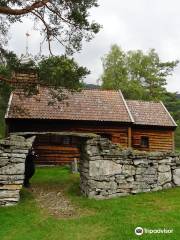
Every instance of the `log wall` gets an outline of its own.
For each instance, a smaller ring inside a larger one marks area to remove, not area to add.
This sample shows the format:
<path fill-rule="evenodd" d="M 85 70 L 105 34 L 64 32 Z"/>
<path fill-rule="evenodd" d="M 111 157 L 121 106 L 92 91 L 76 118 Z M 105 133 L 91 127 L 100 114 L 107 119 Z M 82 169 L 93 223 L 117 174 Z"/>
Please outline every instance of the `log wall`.
<path fill-rule="evenodd" d="M 19 120 L 15 119 L 13 120 L 7 120 L 8 132 L 58 132 L 62 131 L 73 132 L 95 133 L 110 139 L 113 143 L 117 143 L 124 147 L 131 147 L 138 150 L 147 151 L 154 151 L 169 152 L 174 150 L 174 136 L 173 138 L 174 129 L 140 126 L 134 126 L 123 123 L 102 122 L 78 121 L 71 121 L 49 120 Z M 38 163 L 43 164 L 65 164 L 71 162 L 76 158 L 78 161 L 80 155 L 78 146 L 78 142 L 75 142 L 67 144 L 62 143 L 62 141 L 54 140 L 37 139 L 35 147 L 40 157 Z M 141 145 L 141 137 L 148 137 L 149 141 L 149 146 L 145 147 Z"/>
<path fill-rule="evenodd" d="M 171 130 L 161 129 L 146 129 L 138 128 L 136 129 L 132 129 L 132 146 L 134 149 L 146 151 L 155 151 L 166 152 L 170 152 L 174 150 L 174 138 L 173 133 L 175 132 Z M 149 147 L 143 147 L 141 144 L 141 138 L 144 137 L 148 137 L 149 139 Z"/>
<path fill-rule="evenodd" d="M 8 131 L 9 132 L 58 132 L 63 131 L 72 132 L 95 133 L 108 138 L 114 143 L 117 143 L 124 147 L 128 147 L 128 128 L 127 124 L 113 123 L 98 122 L 70 121 L 58 121 L 54 120 L 50 121 L 42 120 L 12 120 L 7 121 Z M 69 143 L 63 143 L 62 139 L 58 139 L 54 137 L 50 139 L 46 136 L 36 137 L 35 148 L 38 155 L 39 155 L 38 164 L 56 165 L 57 164 L 66 164 L 72 162 L 75 157 L 78 161 L 80 156 L 80 151 L 78 145 L 79 143 L 77 139 L 74 141 Z"/>

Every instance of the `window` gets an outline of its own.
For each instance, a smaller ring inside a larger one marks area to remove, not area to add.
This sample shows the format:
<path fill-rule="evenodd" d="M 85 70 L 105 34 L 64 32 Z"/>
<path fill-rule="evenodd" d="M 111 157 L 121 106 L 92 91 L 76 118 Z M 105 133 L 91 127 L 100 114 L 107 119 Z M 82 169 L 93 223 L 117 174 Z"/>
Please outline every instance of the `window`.
<path fill-rule="evenodd" d="M 104 133 L 100 134 L 102 138 L 106 138 L 110 140 L 112 139 L 112 136 L 109 134 Z"/>
<path fill-rule="evenodd" d="M 149 137 L 144 136 L 142 137 L 141 138 L 141 147 L 149 147 Z"/>
<path fill-rule="evenodd" d="M 71 142 L 71 138 L 67 136 L 63 137 L 63 144 L 66 145 L 70 144 Z"/>

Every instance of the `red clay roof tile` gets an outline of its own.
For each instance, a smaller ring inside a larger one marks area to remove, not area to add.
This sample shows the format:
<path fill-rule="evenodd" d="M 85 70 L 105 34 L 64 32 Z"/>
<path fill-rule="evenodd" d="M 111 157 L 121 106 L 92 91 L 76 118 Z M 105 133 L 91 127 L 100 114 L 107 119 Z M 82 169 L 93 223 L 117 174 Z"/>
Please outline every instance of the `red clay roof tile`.
<path fill-rule="evenodd" d="M 172 118 L 167 110 L 161 102 L 151 102 L 135 100 L 126 100 L 127 104 L 134 119 L 135 123 L 135 124 L 140 125 L 162 126 L 167 126 L 171 127 L 176 126 L 176 124 Z"/>
<path fill-rule="evenodd" d="M 52 96 L 48 88 L 40 88 L 39 94 L 35 96 L 29 97 L 24 97 L 22 93 L 21 94 L 13 93 L 11 103 L 7 114 L 7 118 L 46 119 L 80 120 L 99 121 L 132 122 L 128 112 L 127 108 L 119 91 L 93 90 L 83 90 L 79 92 L 72 93 L 68 93 L 68 98 L 61 101 L 56 101 L 51 106 L 50 101 L 52 100 Z"/>

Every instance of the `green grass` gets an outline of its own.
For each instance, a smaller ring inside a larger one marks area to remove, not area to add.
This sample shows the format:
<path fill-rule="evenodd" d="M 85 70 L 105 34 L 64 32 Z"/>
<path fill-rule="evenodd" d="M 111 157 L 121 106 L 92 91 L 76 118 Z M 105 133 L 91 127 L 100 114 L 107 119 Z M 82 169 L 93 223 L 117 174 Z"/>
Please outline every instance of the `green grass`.
<path fill-rule="evenodd" d="M 176 188 L 152 193 L 147 193 L 135 195 L 108 200 L 91 200 L 81 196 L 79 190 L 79 176 L 71 174 L 67 168 L 44 168 L 38 169 L 33 179 L 33 183 L 42 185 L 55 186 L 64 190 L 65 194 L 71 199 L 72 203 L 80 208 L 85 212 L 92 212 L 94 214 L 84 215 L 70 219 L 60 219 L 51 216 L 39 208 L 31 193 L 26 190 L 22 190 L 20 203 L 16 206 L 12 207 L 5 207 L 0 208 L 0 239 L 3 240 L 79 240 L 125 240 L 144 239 L 159 240 L 163 239 L 176 240 L 180 239 L 180 188 Z M 160 228 L 166 228 L 175 230 L 173 234 L 145 234 L 139 237 L 134 234 L 134 229 L 138 226 L 155 229 Z"/>

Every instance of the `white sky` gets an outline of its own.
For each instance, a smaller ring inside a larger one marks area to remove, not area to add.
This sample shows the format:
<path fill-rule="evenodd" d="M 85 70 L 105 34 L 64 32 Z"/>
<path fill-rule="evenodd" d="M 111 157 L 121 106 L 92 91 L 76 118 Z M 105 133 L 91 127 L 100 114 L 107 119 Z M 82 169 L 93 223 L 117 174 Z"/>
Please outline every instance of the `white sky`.
<path fill-rule="evenodd" d="M 155 48 L 162 61 L 170 61 L 180 59 L 180 0 L 99 0 L 99 7 L 91 11 L 91 18 L 100 23 L 103 27 L 98 35 L 89 43 L 84 43 L 82 51 L 74 55 L 75 59 L 82 65 L 87 67 L 91 71 L 91 75 L 87 76 L 86 82 L 95 84 L 102 73 L 102 67 L 101 58 L 110 50 L 110 46 L 115 43 L 121 46 L 123 50 L 133 50 L 142 49 L 144 52 L 151 48 Z M 25 33 L 28 31 L 31 35 L 29 41 L 29 52 L 33 54 L 38 54 L 39 50 L 40 37 L 39 33 L 35 31 L 32 23 L 28 20 L 24 20 L 24 22 L 20 24 L 15 24 L 11 29 L 9 47 L 19 55 L 25 52 Z M 180 63 L 174 72 L 173 76 L 169 77 L 167 89 L 170 91 L 178 91 L 180 94 L 180 84 L 179 80 L 180 76 Z M 59 45 L 55 44 L 53 47 L 54 54 L 62 54 L 63 50 Z M 44 55 L 48 53 L 46 45 L 44 45 L 43 50 Z"/>

